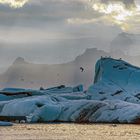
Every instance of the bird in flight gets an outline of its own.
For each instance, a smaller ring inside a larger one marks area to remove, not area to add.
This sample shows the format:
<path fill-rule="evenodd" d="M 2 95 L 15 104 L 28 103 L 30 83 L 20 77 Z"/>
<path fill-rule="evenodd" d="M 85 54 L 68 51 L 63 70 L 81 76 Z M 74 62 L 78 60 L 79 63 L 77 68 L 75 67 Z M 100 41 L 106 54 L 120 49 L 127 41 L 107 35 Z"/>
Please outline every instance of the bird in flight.
<path fill-rule="evenodd" d="M 84 68 L 82 67 L 80 67 L 81 72 L 85 71 L 84 70 Z"/>

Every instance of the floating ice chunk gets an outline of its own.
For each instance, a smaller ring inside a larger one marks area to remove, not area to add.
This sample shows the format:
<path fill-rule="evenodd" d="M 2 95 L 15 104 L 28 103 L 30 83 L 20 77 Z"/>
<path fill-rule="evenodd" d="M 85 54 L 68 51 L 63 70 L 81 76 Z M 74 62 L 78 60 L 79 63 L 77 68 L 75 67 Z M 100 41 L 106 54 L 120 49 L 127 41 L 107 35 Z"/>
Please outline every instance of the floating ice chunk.
<path fill-rule="evenodd" d="M 0 121 L 0 126 L 11 126 L 14 125 L 10 122 L 6 122 Z"/>

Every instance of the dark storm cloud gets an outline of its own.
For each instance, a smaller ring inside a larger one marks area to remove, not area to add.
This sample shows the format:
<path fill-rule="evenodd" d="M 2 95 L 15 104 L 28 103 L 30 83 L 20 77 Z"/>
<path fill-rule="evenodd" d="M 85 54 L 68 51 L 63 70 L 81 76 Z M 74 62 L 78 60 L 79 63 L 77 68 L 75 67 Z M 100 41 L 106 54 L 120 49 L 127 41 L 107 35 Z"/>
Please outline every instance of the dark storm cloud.
<path fill-rule="evenodd" d="M 44 1 L 43 0 L 39 3 L 31 2 L 27 4 L 23 7 L 19 9 L 16 9 L 10 8 L 6 6 L 0 5 L 0 23 L 4 25 L 8 25 L 18 23 L 22 25 L 32 25 L 45 24 L 52 21 L 52 22 L 63 21 L 67 18 L 71 17 L 84 16 L 90 15 L 90 13 L 88 12 L 84 12 L 85 5 L 81 2 L 75 1 L 70 2 L 60 1 L 62 0 L 54 1 L 55 0 L 49 1 L 48 0 Z"/>
<path fill-rule="evenodd" d="M 101 3 L 109 4 L 110 3 L 120 2 L 124 4 L 126 7 L 127 8 L 135 7 L 136 6 L 135 1 L 136 0 L 100 0 Z"/>
<path fill-rule="evenodd" d="M 87 25 L 71 25 L 66 22 L 68 18 L 95 18 L 101 14 L 93 12 L 92 8 L 88 8 L 87 0 L 41 0 L 39 1 L 31 0 L 21 8 L 12 8 L 6 5 L 0 5 L 0 61 L 1 65 L 4 65 L 12 63 L 16 57 L 21 56 L 27 58 L 31 61 L 37 62 L 50 63 L 60 63 L 66 61 L 70 61 L 74 59 L 78 55 L 82 53 L 86 48 L 99 47 L 105 48 L 105 44 L 115 36 L 121 30 L 117 28 L 119 27 L 111 26 L 112 27 L 99 23 Z M 108 32 L 108 36 L 105 35 L 106 32 Z"/>

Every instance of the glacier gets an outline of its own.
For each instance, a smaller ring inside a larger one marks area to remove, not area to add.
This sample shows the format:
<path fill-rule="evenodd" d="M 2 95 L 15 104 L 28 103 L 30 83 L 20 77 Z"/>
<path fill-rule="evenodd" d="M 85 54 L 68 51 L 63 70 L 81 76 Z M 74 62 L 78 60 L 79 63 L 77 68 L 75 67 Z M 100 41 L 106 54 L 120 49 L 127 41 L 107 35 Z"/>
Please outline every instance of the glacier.
<path fill-rule="evenodd" d="M 104 57 L 97 61 L 95 68 L 95 72 L 94 81 L 85 92 L 83 86 L 79 85 L 74 87 L 67 87 L 63 85 L 46 89 L 41 88 L 37 90 L 30 89 L 6 88 L 0 91 L 0 120 L 5 121 L 12 121 L 16 120 L 16 118 L 20 120 L 25 119 L 26 123 L 47 122 L 64 122 L 87 123 L 140 123 L 140 85 L 139 87 L 140 79 L 140 68 L 132 65 L 120 59 L 116 59 Z"/>

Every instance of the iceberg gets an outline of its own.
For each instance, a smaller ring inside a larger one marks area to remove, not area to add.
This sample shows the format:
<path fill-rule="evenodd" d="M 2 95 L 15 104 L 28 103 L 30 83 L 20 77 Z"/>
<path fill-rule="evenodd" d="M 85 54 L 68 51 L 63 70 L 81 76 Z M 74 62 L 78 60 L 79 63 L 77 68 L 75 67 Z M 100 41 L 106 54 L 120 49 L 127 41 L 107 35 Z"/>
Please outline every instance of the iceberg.
<path fill-rule="evenodd" d="M 12 121 L 17 119 L 21 121 L 23 118 L 27 123 L 46 122 L 64 122 L 87 123 L 140 123 L 140 85 L 139 87 L 140 79 L 140 68 L 134 66 L 120 59 L 119 60 L 111 58 L 102 58 L 96 62 L 95 71 L 94 81 L 89 88 L 84 92 L 83 87 L 84 86 L 80 85 L 73 87 L 67 87 L 63 85 L 46 89 L 42 88 L 38 90 L 27 89 L 23 89 L 7 88 L 0 91 L 0 120 L 3 119 L 2 121 Z"/>
<path fill-rule="evenodd" d="M 120 59 L 118 60 L 111 58 L 101 58 L 96 64 L 95 69 L 95 73 L 94 84 L 91 85 L 88 90 L 88 94 L 94 95 L 92 97 L 92 98 L 98 100 L 103 100 L 110 99 L 108 100 L 118 99 L 129 102 L 134 103 L 139 103 L 140 101 L 140 85 L 139 87 L 140 81 L 140 68 L 134 66 Z"/>
<path fill-rule="evenodd" d="M 104 101 L 90 100 L 85 97 L 85 99 L 80 99 L 72 100 L 59 96 L 49 96 L 43 95 L 45 96 L 33 97 L 28 97 L 20 99 L 16 99 L 12 101 L 8 101 L 2 102 L 0 104 L 0 109 L 1 111 L 0 116 L 26 116 L 26 121 L 30 123 L 41 122 L 67 122 L 88 123 L 96 123 L 100 122 L 109 123 L 135 123 L 139 121 L 140 115 L 140 105 L 138 104 L 130 103 L 119 100 L 108 100 Z"/>

